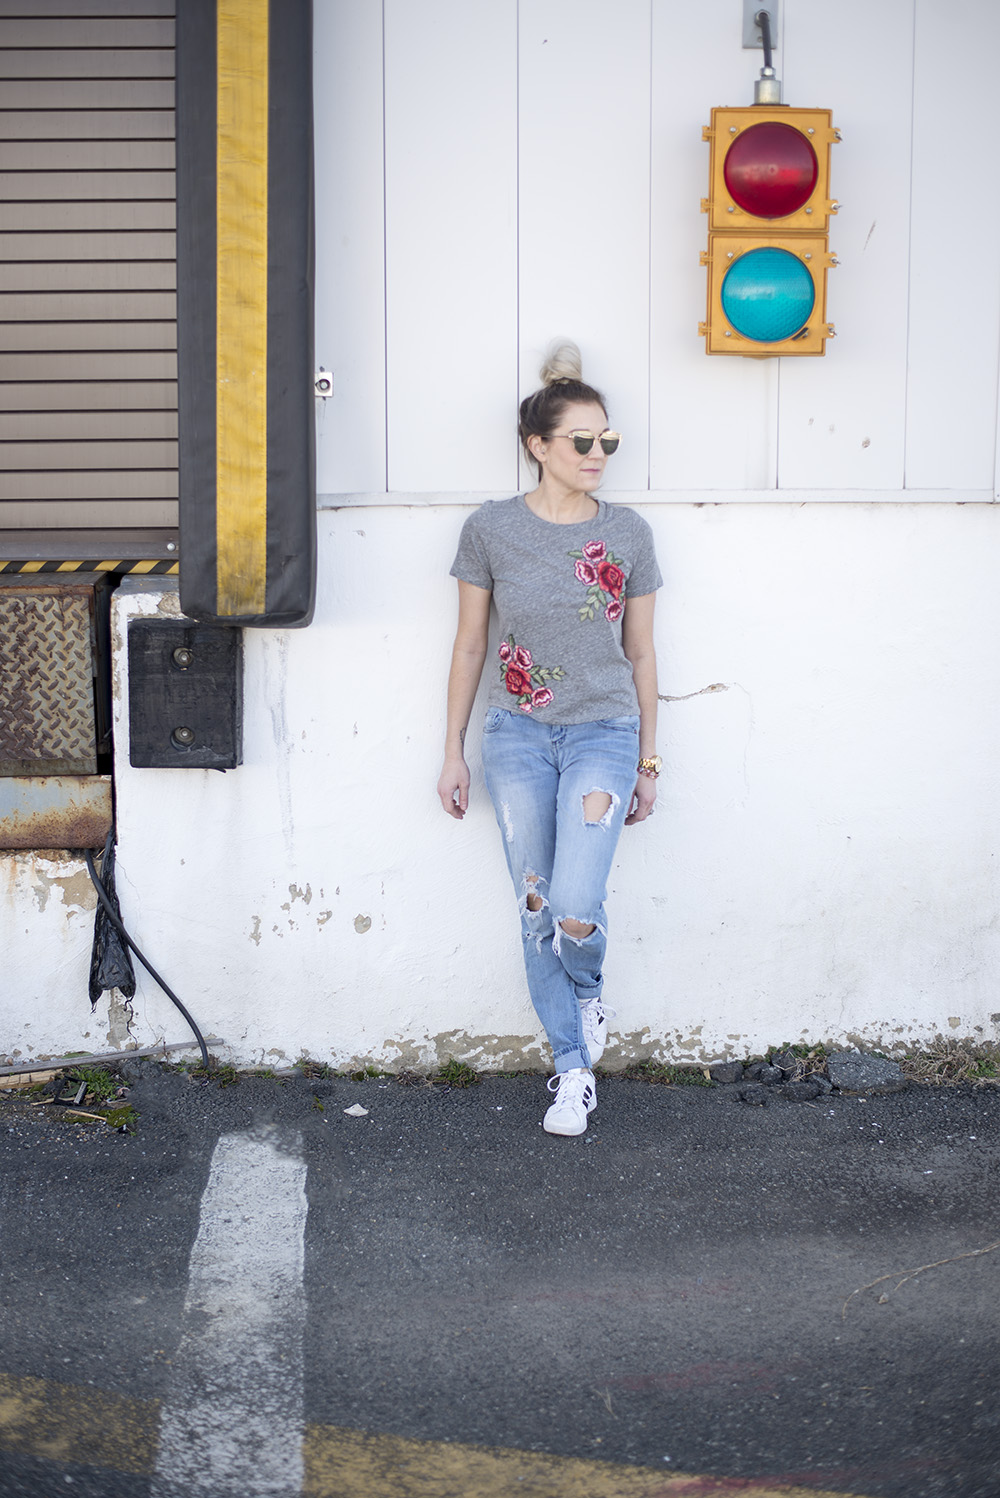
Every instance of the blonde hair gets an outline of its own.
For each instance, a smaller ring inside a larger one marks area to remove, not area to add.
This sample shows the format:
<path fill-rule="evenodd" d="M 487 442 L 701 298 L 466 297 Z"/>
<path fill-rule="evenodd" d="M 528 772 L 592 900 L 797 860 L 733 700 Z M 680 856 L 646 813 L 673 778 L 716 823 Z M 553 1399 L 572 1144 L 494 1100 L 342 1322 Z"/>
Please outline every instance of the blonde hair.
<path fill-rule="evenodd" d="M 581 353 L 576 343 L 566 339 L 556 339 L 548 345 L 539 373 L 543 385 L 521 403 L 519 413 L 519 436 L 527 459 L 540 471 L 540 466 L 528 448 L 528 439 L 536 435 L 547 441 L 559 423 L 567 406 L 578 403 L 596 403 L 606 412 L 606 399 L 597 389 L 583 381 Z"/>

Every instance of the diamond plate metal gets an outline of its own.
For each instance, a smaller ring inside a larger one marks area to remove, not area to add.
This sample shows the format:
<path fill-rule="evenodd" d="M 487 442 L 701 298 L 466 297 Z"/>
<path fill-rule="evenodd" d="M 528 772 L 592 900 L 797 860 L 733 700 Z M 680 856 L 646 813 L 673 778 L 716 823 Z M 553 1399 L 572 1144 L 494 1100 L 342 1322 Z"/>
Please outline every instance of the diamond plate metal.
<path fill-rule="evenodd" d="M 87 584 L 41 583 L 0 586 L 0 775 L 51 774 L 93 774 L 97 771 L 94 705 L 93 589 Z"/>

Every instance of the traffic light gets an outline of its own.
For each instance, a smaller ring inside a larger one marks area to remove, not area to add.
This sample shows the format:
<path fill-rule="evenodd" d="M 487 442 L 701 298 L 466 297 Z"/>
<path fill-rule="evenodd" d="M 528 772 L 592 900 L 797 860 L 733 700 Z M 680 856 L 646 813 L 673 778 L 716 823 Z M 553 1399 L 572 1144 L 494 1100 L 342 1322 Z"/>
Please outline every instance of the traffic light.
<path fill-rule="evenodd" d="M 702 133 L 711 144 L 710 195 L 700 206 L 709 216 L 708 248 L 700 262 L 708 267 L 707 321 L 699 325 L 708 353 L 763 357 L 782 355 L 822 355 L 834 329 L 826 320 L 826 270 L 837 262 L 828 249 L 829 218 L 839 207 L 829 194 L 830 148 L 841 137 L 831 124 L 831 112 L 769 104 L 712 110 L 712 123 Z"/>

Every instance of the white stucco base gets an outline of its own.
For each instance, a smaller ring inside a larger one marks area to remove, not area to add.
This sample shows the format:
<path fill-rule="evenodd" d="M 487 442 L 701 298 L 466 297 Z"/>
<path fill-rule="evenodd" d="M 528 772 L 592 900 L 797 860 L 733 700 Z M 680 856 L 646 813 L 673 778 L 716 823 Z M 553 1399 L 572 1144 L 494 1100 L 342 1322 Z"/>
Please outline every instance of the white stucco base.
<path fill-rule="evenodd" d="M 1000 1038 L 998 870 L 1000 514 L 988 504 L 649 504 L 640 507 L 655 529 L 666 584 L 658 611 L 664 773 L 654 821 L 625 831 L 612 877 L 606 996 L 619 1013 L 605 1065 L 643 1056 L 710 1060 L 800 1039 L 906 1046 L 942 1033 L 984 1040 Z M 304 1055 L 336 1065 L 425 1066 L 453 1056 L 483 1067 L 543 1065 L 548 1057 L 523 987 L 515 907 L 471 735 L 474 805 L 462 825 L 444 817 L 436 798 L 447 664 L 455 617 L 454 584 L 447 575 L 465 508 L 353 506 L 320 512 L 320 588 L 315 624 L 299 632 L 246 631 L 244 765 L 233 772 L 130 769 L 124 631 L 129 617 L 177 608 L 175 594 L 122 588 L 115 600 L 119 891 L 125 923 L 201 1024 L 239 1062 L 281 1065 Z M 81 862 L 63 855 L 1 854 L 2 1059 L 127 1045 L 122 1007 L 105 996 L 92 1018 L 86 993 L 93 900 Z M 185 1038 L 184 1020 L 143 973 L 131 1023 L 131 1044 Z"/>

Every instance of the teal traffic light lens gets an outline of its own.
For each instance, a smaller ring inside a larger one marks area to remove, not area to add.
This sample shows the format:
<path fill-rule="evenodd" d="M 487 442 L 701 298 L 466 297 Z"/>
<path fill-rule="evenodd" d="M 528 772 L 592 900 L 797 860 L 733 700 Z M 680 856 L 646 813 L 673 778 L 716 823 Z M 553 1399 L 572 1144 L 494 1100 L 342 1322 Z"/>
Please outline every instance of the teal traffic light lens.
<path fill-rule="evenodd" d="M 746 338 L 759 343 L 775 343 L 791 337 L 806 324 L 815 304 L 815 290 L 810 273 L 801 260 L 787 250 L 765 247 L 749 251 L 733 262 L 724 276 L 721 291 L 721 301 L 724 314 L 734 329 Z"/>

